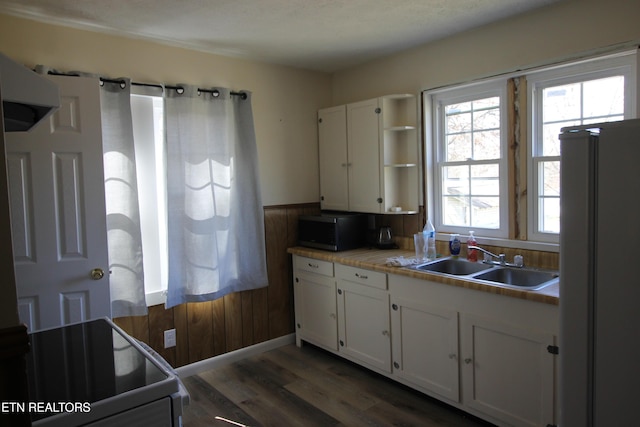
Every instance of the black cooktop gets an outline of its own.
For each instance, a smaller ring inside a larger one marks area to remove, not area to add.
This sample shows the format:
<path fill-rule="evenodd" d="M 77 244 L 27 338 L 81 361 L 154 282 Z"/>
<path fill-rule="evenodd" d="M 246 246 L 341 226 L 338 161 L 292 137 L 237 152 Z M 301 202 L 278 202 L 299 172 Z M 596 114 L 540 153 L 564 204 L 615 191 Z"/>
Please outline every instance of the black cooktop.
<path fill-rule="evenodd" d="M 166 380 L 168 375 L 156 366 L 132 344 L 132 338 L 126 337 L 105 318 L 34 333 L 30 335 L 31 343 L 31 350 L 27 355 L 30 401 L 39 402 L 84 402 L 93 403 L 119 395 L 126 392 Z M 49 416 L 45 413 L 35 413 L 31 416 L 33 421 Z"/>

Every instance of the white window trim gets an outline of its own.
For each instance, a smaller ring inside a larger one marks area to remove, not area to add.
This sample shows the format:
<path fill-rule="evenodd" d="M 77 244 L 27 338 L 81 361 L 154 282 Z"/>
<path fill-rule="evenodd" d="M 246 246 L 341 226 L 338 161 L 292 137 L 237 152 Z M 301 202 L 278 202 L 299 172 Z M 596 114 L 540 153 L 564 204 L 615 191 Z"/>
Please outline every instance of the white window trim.
<path fill-rule="evenodd" d="M 538 231 L 539 212 L 538 171 L 539 156 L 535 156 L 537 149 L 534 145 L 537 133 L 541 131 L 541 121 L 537 118 L 542 116 L 541 103 L 536 101 L 540 98 L 542 90 L 548 87 L 577 82 L 586 79 L 596 79 L 621 74 L 625 76 L 625 119 L 636 118 L 637 98 L 638 60 L 637 50 L 635 50 L 552 67 L 541 70 L 524 73 L 527 80 L 528 95 L 527 122 L 529 131 L 527 137 L 527 145 L 529 152 L 527 159 L 527 186 L 528 190 L 527 211 L 527 240 L 549 243 L 559 243 L 559 233 L 546 233 Z M 557 159 L 552 157 L 544 157 L 551 160 Z"/>
<path fill-rule="evenodd" d="M 427 187 L 428 207 L 427 212 L 438 232 L 456 233 L 465 236 L 472 229 L 480 236 L 498 238 L 508 238 L 508 232 L 508 170 L 507 117 L 507 88 L 506 79 L 500 78 L 444 89 L 425 92 L 425 111 L 431 110 L 431 114 L 425 115 L 426 124 L 425 129 L 432 129 L 425 136 L 427 147 L 427 176 L 433 177 Z M 501 179 L 499 183 L 500 193 L 500 228 L 496 229 L 461 227 L 443 224 L 441 207 L 442 201 L 442 194 L 441 187 L 442 179 L 439 161 L 442 157 L 441 137 L 444 130 L 443 115 L 440 114 L 441 104 L 481 98 L 495 96 L 500 96 L 501 148 L 501 157 L 498 162 Z M 438 205 L 438 209 L 433 208 Z"/>

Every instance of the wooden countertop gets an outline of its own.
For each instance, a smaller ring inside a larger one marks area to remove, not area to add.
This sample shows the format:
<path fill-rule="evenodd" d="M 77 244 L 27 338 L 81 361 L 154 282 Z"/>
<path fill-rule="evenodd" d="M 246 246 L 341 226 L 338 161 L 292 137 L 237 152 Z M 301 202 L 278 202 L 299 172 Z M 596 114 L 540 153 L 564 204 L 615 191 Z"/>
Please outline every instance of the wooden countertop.
<path fill-rule="evenodd" d="M 413 269 L 386 265 L 387 258 L 400 257 L 410 258 L 414 256 L 414 252 L 400 249 L 383 250 L 374 248 L 366 248 L 337 252 L 332 252 L 297 246 L 288 249 L 288 253 L 365 269 L 406 276 L 480 291 L 554 305 L 559 305 L 559 283 L 548 286 L 538 291 L 529 291 L 489 285 L 452 276 L 420 271 Z"/>

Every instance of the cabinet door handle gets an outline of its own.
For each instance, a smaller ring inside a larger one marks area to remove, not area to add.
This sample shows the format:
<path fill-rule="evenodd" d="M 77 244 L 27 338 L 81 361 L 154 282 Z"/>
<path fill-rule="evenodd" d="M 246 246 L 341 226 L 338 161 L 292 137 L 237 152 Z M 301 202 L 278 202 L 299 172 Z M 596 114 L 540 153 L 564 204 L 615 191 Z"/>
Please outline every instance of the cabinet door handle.
<path fill-rule="evenodd" d="M 341 289 L 337 289 L 339 290 L 337 291 L 339 295 L 342 295 L 342 290 Z"/>
<path fill-rule="evenodd" d="M 392 309 L 395 311 L 397 311 L 399 307 L 398 306 L 397 304 L 392 304 Z"/>
<path fill-rule="evenodd" d="M 312 268 L 316 268 L 315 269 L 319 268 L 319 265 L 317 264 L 308 263 L 308 266 Z"/>
<path fill-rule="evenodd" d="M 398 362 L 394 362 L 393 365 L 395 369 L 399 369 L 400 367 L 399 363 Z"/>
<path fill-rule="evenodd" d="M 336 314 L 334 313 L 330 313 L 329 317 L 333 319 L 336 319 Z"/>
<path fill-rule="evenodd" d="M 453 360 L 457 359 L 457 355 L 452 353 L 453 354 L 449 354 L 449 358 Z M 470 360 L 469 358 L 468 360 Z"/>
<path fill-rule="evenodd" d="M 464 361 L 466 364 L 470 364 L 472 361 L 472 359 L 470 358 L 465 358 Z"/>
<path fill-rule="evenodd" d="M 366 279 L 364 280 L 368 279 L 368 276 L 360 274 L 361 273 L 355 273 L 355 276 L 361 279 Z"/>
<path fill-rule="evenodd" d="M 384 330 L 383 332 L 382 330 L 382 335 L 384 336 L 388 336 L 390 335 L 388 330 Z"/>

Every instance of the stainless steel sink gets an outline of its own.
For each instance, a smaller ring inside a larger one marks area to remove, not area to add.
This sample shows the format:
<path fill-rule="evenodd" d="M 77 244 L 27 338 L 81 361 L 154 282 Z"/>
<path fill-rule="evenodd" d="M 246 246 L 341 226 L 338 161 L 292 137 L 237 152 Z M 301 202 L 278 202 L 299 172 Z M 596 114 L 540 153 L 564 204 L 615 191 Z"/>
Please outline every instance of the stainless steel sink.
<path fill-rule="evenodd" d="M 416 270 L 455 275 L 469 275 L 493 268 L 493 266 L 479 263 L 473 263 L 462 259 L 448 258 L 444 258 L 439 260 L 416 266 Z"/>
<path fill-rule="evenodd" d="M 559 274 L 555 272 L 517 268 L 497 267 L 487 271 L 472 275 L 473 279 L 491 282 L 504 286 L 520 289 L 533 290 L 537 290 L 555 283 L 559 281 Z"/>

